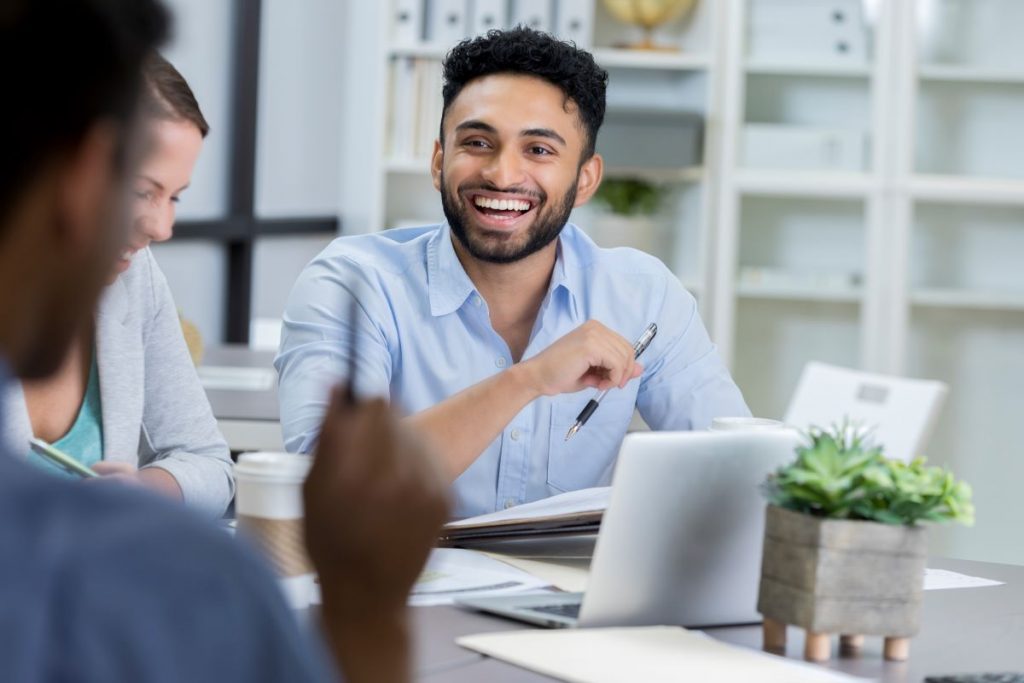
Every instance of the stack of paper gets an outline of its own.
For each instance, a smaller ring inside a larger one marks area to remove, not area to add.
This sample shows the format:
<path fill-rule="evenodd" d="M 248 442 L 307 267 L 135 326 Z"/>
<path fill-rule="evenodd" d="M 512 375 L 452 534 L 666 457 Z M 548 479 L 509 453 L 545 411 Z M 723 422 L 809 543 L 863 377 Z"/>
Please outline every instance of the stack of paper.
<path fill-rule="evenodd" d="M 416 606 L 451 604 L 456 597 L 486 597 L 530 590 L 536 590 L 549 586 L 549 582 L 507 564 L 473 551 L 454 549 L 434 549 L 410 596 L 409 604 Z"/>
<path fill-rule="evenodd" d="M 646 627 L 640 628 L 517 631 L 470 636 L 457 639 L 458 645 L 557 679 L 579 683 L 618 683 L 622 681 L 642 681 L 649 683 L 696 681 L 703 683 L 734 683 L 738 681 L 756 681 L 760 683 L 850 683 L 863 680 L 841 674 L 813 665 L 720 642 L 700 632 L 688 631 L 678 627 Z"/>
<path fill-rule="evenodd" d="M 567 493 L 500 511 L 452 522 L 445 526 L 442 533 L 442 542 L 449 544 L 469 540 L 506 538 L 589 533 L 597 532 L 610 496 L 611 487 L 597 487 Z"/>

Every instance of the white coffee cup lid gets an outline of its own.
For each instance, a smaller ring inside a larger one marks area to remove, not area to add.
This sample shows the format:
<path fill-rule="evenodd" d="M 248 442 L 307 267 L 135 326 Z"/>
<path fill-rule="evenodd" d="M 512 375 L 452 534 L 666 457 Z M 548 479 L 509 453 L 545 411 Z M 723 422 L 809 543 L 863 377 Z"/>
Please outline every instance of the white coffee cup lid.
<path fill-rule="evenodd" d="M 758 431 L 782 429 L 786 426 L 781 422 L 777 420 L 767 418 L 749 417 L 715 417 L 712 421 L 711 430 L 716 431 Z"/>
<path fill-rule="evenodd" d="M 276 452 L 255 452 L 241 454 L 234 468 L 236 478 L 249 478 L 270 479 L 285 482 L 300 483 L 304 481 L 312 464 L 312 457 L 308 455 Z"/>

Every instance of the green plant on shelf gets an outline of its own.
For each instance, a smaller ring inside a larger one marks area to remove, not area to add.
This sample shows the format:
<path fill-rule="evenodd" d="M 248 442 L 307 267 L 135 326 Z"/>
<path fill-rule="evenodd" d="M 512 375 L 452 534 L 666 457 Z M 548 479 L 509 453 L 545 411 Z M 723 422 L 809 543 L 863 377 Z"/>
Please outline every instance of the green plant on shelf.
<path fill-rule="evenodd" d="M 917 458 L 909 464 L 884 457 L 882 449 L 870 442 L 868 433 L 847 421 L 828 430 L 813 427 L 806 433 L 807 443 L 797 448 L 796 460 L 770 475 L 762 488 L 770 502 L 782 508 L 819 517 L 834 519 L 866 520 L 896 525 L 913 525 L 919 522 L 958 522 L 970 525 L 975 519 L 969 484 L 954 479 L 953 474 L 940 467 L 926 466 L 924 458 Z"/>
<path fill-rule="evenodd" d="M 661 187 L 642 179 L 634 178 L 606 178 L 601 184 L 595 196 L 596 200 L 607 207 L 614 214 L 630 216 L 641 215 L 652 215 L 658 210 L 664 191 Z"/>

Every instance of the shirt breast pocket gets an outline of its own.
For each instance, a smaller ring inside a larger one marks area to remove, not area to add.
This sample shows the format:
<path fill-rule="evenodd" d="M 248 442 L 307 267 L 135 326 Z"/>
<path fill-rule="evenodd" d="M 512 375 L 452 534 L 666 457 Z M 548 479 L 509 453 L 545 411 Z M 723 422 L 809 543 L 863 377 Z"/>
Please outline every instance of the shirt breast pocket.
<path fill-rule="evenodd" d="M 553 403 L 551 411 L 551 428 L 548 461 L 547 484 L 558 492 L 609 485 L 616 457 L 633 415 L 635 406 L 635 397 L 633 393 L 620 392 L 609 393 L 584 426 L 568 441 L 564 440 L 566 435 L 592 394 L 582 394 L 579 400 L 566 399 Z M 613 393 L 620 394 L 613 398 Z"/>

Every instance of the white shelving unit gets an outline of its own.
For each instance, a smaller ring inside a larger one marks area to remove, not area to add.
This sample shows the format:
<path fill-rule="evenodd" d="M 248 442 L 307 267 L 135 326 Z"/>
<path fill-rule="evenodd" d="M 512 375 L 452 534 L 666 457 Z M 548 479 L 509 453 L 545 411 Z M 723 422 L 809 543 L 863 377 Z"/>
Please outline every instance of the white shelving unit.
<path fill-rule="evenodd" d="M 956 65 L 934 64 L 921 64 L 918 68 L 918 76 L 923 81 L 943 81 L 965 83 L 987 83 L 1024 84 L 1024 68 L 1017 69 L 1003 68 L 984 68 Z"/>
<path fill-rule="evenodd" d="M 723 10 L 719 3 L 702 2 L 692 15 L 660 28 L 657 37 L 660 42 L 680 48 L 675 51 L 642 51 L 617 47 L 640 38 L 638 28 L 615 22 L 598 0 L 594 0 L 593 29 L 589 47 L 598 63 L 610 72 L 606 119 L 597 143 L 606 163 L 605 178 L 635 178 L 661 186 L 664 195 L 658 213 L 646 221 L 646 234 L 636 241 L 595 201 L 575 211 L 572 220 L 591 233 L 599 243 L 635 245 L 661 257 L 699 299 L 705 315 L 711 315 L 706 293 L 710 285 L 713 243 L 711 225 L 714 216 L 720 115 L 719 52 Z M 394 7 L 389 1 L 378 9 L 380 44 L 377 69 L 383 74 L 383 85 L 377 98 L 379 159 L 367 159 L 368 172 L 375 178 L 369 229 L 378 230 L 404 225 L 433 223 L 443 219 L 439 199 L 429 176 L 429 146 L 421 134 L 414 154 L 394 154 L 391 138 L 395 133 L 392 120 L 398 64 L 421 63 L 411 68 L 424 71 L 439 64 L 452 45 L 429 40 L 395 42 L 391 25 Z M 441 109 L 439 92 L 435 100 L 420 100 Z M 430 12 L 431 3 L 423 3 L 424 12 Z M 559 2 L 550 4 L 559 12 Z"/>
<path fill-rule="evenodd" d="M 850 5 L 840 2 L 807 19 L 823 22 L 765 41 L 756 32 L 781 30 L 784 21 L 762 22 L 759 18 L 774 10 L 792 12 L 795 4 L 760 0 L 729 0 L 726 44 L 722 171 L 719 187 L 713 326 L 713 335 L 755 414 L 781 418 L 805 362 L 814 360 L 878 369 L 886 347 L 883 330 L 885 302 L 883 271 L 889 130 L 884 130 L 892 82 L 887 68 L 894 9 L 887 5 L 875 16 L 846 16 L 833 28 L 831 14 Z M 817 36 L 834 29 L 840 38 L 864 25 L 863 40 L 844 41 L 862 47 L 846 53 L 824 54 Z M 743 274 L 753 267 L 791 273 L 791 282 L 758 284 L 745 281 Z M 810 274 L 823 272 L 842 284 L 822 287 Z M 839 150 L 833 159 L 809 154 L 830 145 Z"/>
<path fill-rule="evenodd" d="M 1015 447 L 1024 435 L 1024 395 L 1020 390 L 1024 377 L 1024 211 L 1024 137 L 1019 126 L 1024 114 L 1024 48 L 1014 27 L 1024 20 L 1024 3 L 1001 0 L 918 0 L 900 5 L 898 20 L 901 49 L 897 65 L 901 77 L 895 124 L 899 133 L 891 211 L 894 249 L 891 264 L 891 371 L 946 381 L 952 388 L 928 454 L 931 460 L 949 467 L 973 485 L 979 520 L 973 529 L 944 528 L 933 532 L 932 553 L 1008 562 L 1024 563 L 1024 548 L 1004 546 L 998 539 L 1019 533 L 1024 516 L 1011 502 L 1019 496 L 1013 483 L 1024 477 L 1024 464 Z"/>
<path fill-rule="evenodd" d="M 745 70 L 746 74 L 762 75 L 835 77 L 840 78 L 869 79 L 872 74 L 869 66 L 861 64 L 842 64 L 786 61 L 767 61 L 762 59 L 745 62 Z"/>

